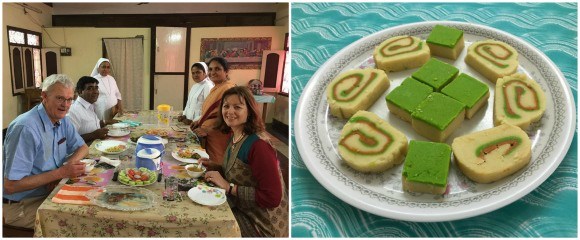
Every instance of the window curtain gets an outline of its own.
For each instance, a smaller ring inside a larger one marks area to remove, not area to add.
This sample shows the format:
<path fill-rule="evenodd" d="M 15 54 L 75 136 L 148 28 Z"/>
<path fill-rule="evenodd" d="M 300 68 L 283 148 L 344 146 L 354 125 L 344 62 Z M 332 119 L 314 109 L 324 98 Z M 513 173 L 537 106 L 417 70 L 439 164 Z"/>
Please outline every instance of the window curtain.
<path fill-rule="evenodd" d="M 138 111 L 143 109 L 143 69 L 144 57 L 143 38 L 129 38 L 127 39 L 103 39 L 112 68 L 111 74 L 115 79 L 122 95 L 122 102 L 124 110 L 129 111 Z"/>

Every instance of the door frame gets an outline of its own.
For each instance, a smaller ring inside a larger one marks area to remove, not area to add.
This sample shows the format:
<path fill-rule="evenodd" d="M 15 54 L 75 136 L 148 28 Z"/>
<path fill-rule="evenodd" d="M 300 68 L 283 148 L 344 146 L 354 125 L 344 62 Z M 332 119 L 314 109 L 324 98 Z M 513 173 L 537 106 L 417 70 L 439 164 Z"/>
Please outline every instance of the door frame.
<path fill-rule="evenodd" d="M 184 27 L 182 26 L 151 26 L 150 57 L 150 91 L 149 93 L 150 97 L 149 106 L 149 110 L 154 110 L 155 88 L 155 82 L 154 75 L 183 75 L 183 83 L 184 87 L 183 98 L 183 103 L 184 109 L 188 98 L 188 81 L 190 72 L 189 69 L 189 64 L 191 44 L 191 28 L 186 26 L 186 37 L 185 62 L 184 66 L 185 68 L 183 72 L 155 72 L 156 44 L 156 27 Z"/>

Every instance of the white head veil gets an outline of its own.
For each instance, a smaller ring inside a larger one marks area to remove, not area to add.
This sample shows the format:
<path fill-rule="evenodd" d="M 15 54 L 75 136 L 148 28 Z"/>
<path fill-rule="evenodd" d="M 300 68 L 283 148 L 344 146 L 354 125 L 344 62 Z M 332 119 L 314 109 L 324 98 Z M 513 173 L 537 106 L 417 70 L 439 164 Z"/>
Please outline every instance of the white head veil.
<path fill-rule="evenodd" d="M 208 67 L 206 63 L 204 62 L 196 62 L 202 65 L 204 69 L 206 76 L 207 77 L 203 80 L 209 79 Z M 191 70 L 191 67 L 193 67 L 193 63 L 192 65 L 190 68 Z M 195 62 L 194 64 L 196 64 Z"/>
<path fill-rule="evenodd" d="M 104 62 L 109 62 L 110 64 L 110 60 L 106 58 L 100 58 L 97 62 L 90 76 L 94 77 L 95 76 L 98 74 L 99 74 L 98 69 L 100 65 Z"/>

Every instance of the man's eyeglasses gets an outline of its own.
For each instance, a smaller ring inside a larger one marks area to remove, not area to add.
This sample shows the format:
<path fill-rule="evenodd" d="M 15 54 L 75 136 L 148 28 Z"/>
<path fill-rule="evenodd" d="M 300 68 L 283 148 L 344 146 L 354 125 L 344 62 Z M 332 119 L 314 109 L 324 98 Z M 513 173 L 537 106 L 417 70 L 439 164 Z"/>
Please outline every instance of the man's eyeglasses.
<path fill-rule="evenodd" d="M 72 104 L 72 103 L 74 100 L 74 98 L 71 98 L 67 99 L 61 96 L 57 96 L 55 97 L 58 103 L 61 104 L 67 102 L 65 103 L 71 104 Z"/>

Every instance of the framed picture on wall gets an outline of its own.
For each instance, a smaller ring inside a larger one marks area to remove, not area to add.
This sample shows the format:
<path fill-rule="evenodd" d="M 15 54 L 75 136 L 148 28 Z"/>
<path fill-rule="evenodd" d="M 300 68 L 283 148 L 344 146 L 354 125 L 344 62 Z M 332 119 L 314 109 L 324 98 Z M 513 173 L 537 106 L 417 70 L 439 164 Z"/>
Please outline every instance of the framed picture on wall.
<path fill-rule="evenodd" d="M 201 38 L 200 59 L 206 62 L 212 58 L 217 56 L 224 57 L 230 65 L 230 69 L 259 69 L 261 65 L 263 51 L 272 49 L 271 48 L 272 37 L 258 37 L 254 38 Z"/>

